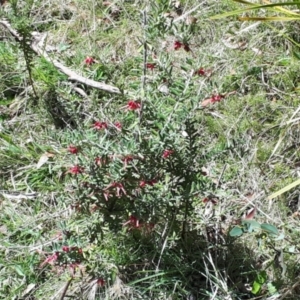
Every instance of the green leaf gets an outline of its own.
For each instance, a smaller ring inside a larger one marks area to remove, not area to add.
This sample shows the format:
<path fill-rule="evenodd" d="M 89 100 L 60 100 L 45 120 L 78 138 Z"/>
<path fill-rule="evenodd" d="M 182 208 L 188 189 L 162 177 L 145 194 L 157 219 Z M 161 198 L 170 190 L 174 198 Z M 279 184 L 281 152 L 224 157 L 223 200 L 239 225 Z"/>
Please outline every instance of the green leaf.
<path fill-rule="evenodd" d="M 15 269 L 17 273 L 21 276 L 25 276 L 25 275 L 21 266 L 19 265 L 15 265 Z"/>
<path fill-rule="evenodd" d="M 296 51 L 293 51 L 293 53 L 294 57 L 298 59 L 299 61 L 300 59 L 300 52 Z"/>
<path fill-rule="evenodd" d="M 261 284 L 265 283 L 265 282 L 267 279 L 267 275 L 266 271 L 262 271 L 258 273 L 256 280 L 258 282 Z"/>
<path fill-rule="evenodd" d="M 241 227 L 235 226 L 229 233 L 230 236 L 234 237 L 241 236 L 243 233 L 243 231 Z"/>
<path fill-rule="evenodd" d="M 277 291 L 277 289 L 275 285 L 271 282 L 270 281 L 267 285 L 268 290 L 270 295 L 274 295 Z"/>
<path fill-rule="evenodd" d="M 274 226 L 270 224 L 264 223 L 262 224 L 261 225 L 261 229 L 265 231 L 270 234 L 275 235 L 279 235 L 278 229 Z"/>
<path fill-rule="evenodd" d="M 261 227 L 260 223 L 256 222 L 258 221 L 252 220 L 242 220 L 242 225 L 244 225 L 245 226 L 247 231 L 251 232 L 255 230 L 260 229 Z"/>
<path fill-rule="evenodd" d="M 262 285 L 266 282 L 267 278 L 267 274 L 266 271 L 262 271 L 258 273 L 256 278 L 254 282 L 252 287 L 252 291 L 250 291 L 254 294 L 257 294 L 260 290 Z"/>
<path fill-rule="evenodd" d="M 261 284 L 255 281 L 254 281 L 251 292 L 254 294 L 256 294 L 260 291 L 261 287 Z"/>

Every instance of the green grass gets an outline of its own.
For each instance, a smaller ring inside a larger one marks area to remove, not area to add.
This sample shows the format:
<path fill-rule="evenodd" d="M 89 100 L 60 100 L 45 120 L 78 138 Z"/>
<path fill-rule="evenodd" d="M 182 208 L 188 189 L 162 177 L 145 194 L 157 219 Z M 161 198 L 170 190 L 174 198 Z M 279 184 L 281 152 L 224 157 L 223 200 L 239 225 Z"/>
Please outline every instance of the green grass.
<path fill-rule="evenodd" d="M 213 21 L 209 17 L 240 8 L 234 1 L 181 1 L 181 8 L 176 8 L 171 1 L 119 1 L 112 3 L 76 0 L 68 3 L 51 0 L 43 2 L 11 1 L 1 13 L 1 19 L 6 18 L 28 37 L 32 31 L 48 32 L 46 43 L 59 49 L 49 55 L 82 76 L 118 87 L 122 95 L 110 94 L 70 80 L 45 59 L 33 53 L 25 54 L 20 46 L 1 24 L 0 59 L 0 191 L 0 239 L 0 294 L 3 299 L 184 299 L 295 299 L 299 293 L 298 245 L 300 240 L 298 186 L 270 202 L 266 197 L 298 179 L 299 163 L 299 95 L 298 48 L 286 38 L 297 38 L 296 25 L 277 23 L 268 24 L 240 22 L 233 17 Z M 251 207 L 256 207 L 255 221 L 275 226 L 281 235 L 277 236 L 261 231 L 244 232 L 241 237 L 232 237 L 229 233 Z M 191 13 L 198 21 L 192 25 L 175 19 L 200 5 Z M 267 275 L 257 292 L 252 289 L 258 276 Z M 142 108 L 132 111 L 128 109 L 128 101 L 141 102 Z M 219 102 L 201 105 L 216 95 L 225 95 Z M 89 66 L 83 62 L 89 55 L 97 62 Z M 144 81 L 144 59 L 154 67 L 146 69 L 146 77 Z M 24 196 L 33 192 L 39 193 L 33 200 Z M 95 131 L 95 122 L 103 124 L 104 128 Z M 70 145 L 77 147 L 78 154 L 70 153 Z M 174 49 L 175 40 L 183 44 L 179 50 Z M 194 73 L 201 68 L 205 69 L 205 76 Z M 12 191 L 21 193 L 21 198 L 14 198 Z M 146 11 L 147 25 L 140 10 Z M 79 166 L 78 174 L 74 174 L 73 166 Z M 11 8 L 13 3 L 18 3 L 14 12 Z M 184 44 L 189 46 L 190 51 L 184 51 Z M 116 121 L 123 125 L 119 130 Z"/>

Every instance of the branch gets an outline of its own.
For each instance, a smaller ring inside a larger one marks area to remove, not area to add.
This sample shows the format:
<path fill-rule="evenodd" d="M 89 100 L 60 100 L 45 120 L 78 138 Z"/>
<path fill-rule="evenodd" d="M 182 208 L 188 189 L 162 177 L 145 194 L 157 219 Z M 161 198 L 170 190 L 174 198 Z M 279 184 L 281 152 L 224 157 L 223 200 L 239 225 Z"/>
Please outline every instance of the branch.
<path fill-rule="evenodd" d="M 106 91 L 110 93 L 121 94 L 121 91 L 116 87 L 100 82 L 95 81 L 84 77 L 78 74 L 64 65 L 58 61 L 50 58 L 46 51 L 42 49 L 39 45 L 39 40 L 35 37 L 40 35 L 37 33 L 33 33 L 32 36 L 36 38 L 34 39 L 30 46 L 33 51 L 40 56 L 44 57 L 48 62 L 52 63 L 55 67 L 68 76 L 70 80 L 76 81 L 97 89 Z M 12 28 L 9 22 L 4 20 L 0 20 L 0 24 L 7 28 L 12 35 L 18 42 L 22 41 L 22 37 L 18 33 L 17 31 Z M 42 47 L 45 48 L 47 47 Z"/>

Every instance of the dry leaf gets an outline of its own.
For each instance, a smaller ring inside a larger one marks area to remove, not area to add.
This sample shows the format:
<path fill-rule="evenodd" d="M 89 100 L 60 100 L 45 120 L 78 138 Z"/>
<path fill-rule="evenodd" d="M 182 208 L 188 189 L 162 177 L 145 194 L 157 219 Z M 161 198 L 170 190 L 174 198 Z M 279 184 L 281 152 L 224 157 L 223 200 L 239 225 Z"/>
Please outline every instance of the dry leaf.
<path fill-rule="evenodd" d="M 250 209 L 245 213 L 244 219 L 249 220 L 253 219 L 255 215 L 256 211 L 256 208 L 254 207 Z"/>
<path fill-rule="evenodd" d="M 1 227 L 0 225 L 0 233 L 4 235 L 7 235 L 8 231 L 7 226 L 6 225 L 2 225 Z"/>
<path fill-rule="evenodd" d="M 167 95 L 169 94 L 169 89 L 167 84 L 162 84 L 158 87 L 158 91 L 159 91 L 164 94 Z"/>
<path fill-rule="evenodd" d="M 201 104 L 201 106 L 205 107 L 211 104 L 212 103 L 211 98 L 204 100 Z"/>
<path fill-rule="evenodd" d="M 54 157 L 54 154 L 49 152 L 45 152 L 40 158 L 36 166 L 37 169 L 41 168 L 48 160 L 49 158 Z"/>
<path fill-rule="evenodd" d="M 195 24 L 197 22 L 197 18 L 196 18 L 192 16 L 188 16 L 185 21 L 186 24 L 188 25 Z"/>
<path fill-rule="evenodd" d="M 31 285 L 30 283 L 22 294 L 22 298 L 29 294 L 36 286 L 36 284 L 31 283 Z"/>

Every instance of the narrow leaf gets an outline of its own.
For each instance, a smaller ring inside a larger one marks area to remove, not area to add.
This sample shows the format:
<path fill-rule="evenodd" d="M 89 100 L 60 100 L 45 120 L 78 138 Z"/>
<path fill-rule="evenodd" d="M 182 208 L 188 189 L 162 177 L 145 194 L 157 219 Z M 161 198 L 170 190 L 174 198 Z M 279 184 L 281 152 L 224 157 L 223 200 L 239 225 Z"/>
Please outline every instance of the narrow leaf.
<path fill-rule="evenodd" d="M 293 188 L 299 185 L 300 183 L 300 179 L 299 179 L 294 182 L 290 184 L 276 192 L 267 197 L 268 200 L 271 200 L 277 197 Z"/>
<path fill-rule="evenodd" d="M 235 2 L 240 2 L 246 4 L 248 4 L 250 7 L 242 9 L 236 10 L 229 12 L 213 16 L 213 17 L 209 18 L 213 20 L 216 19 L 218 19 L 236 15 L 243 13 L 248 11 L 262 9 L 275 7 L 278 11 L 278 7 L 289 5 L 295 5 L 295 3 L 293 2 L 280 3 L 276 3 L 264 5 L 256 5 L 252 3 L 245 1 L 237 1 Z M 288 11 L 288 14 L 300 17 L 300 15 L 294 12 L 290 11 Z"/>
<path fill-rule="evenodd" d="M 239 17 L 237 18 L 241 21 L 287 21 L 300 20 L 300 16 L 294 17 L 284 17 L 278 16 L 276 17 Z"/>

